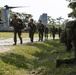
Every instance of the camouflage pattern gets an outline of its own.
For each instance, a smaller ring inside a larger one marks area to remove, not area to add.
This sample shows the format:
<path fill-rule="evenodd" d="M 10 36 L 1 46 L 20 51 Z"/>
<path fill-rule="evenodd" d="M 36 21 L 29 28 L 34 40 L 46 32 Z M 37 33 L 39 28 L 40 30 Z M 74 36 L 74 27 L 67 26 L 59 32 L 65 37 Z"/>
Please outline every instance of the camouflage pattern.
<path fill-rule="evenodd" d="M 39 34 L 39 41 L 43 41 L 43 37 L 44 29 L 44 25 L 41 20 L 40 21 L 37 26 Z"/>
<path fill-rule="evenodd" d="M 55 39 L 56 29 L 54 25 L 51 29 L 51 34 L 52 32 L 53 39 Z"/>
<path fill-rule="evenodd" d="M 44 33 L 45 31 L 45 39 L 48 39 L 48 35 L 49 29 L 45 24 Z"/>
<path fill-rule="evenodd" d="M 76 26 L 75 28 L 76 24 L 76 21 L 70 21 L 66 23 L 66 28 L 65 26 L 64 33 L 62 30 L 60 37 L 60 42 L 67 44 L 66 45 L 66 50 L 69 51 L 70 51 L 72 47 L 72 43 L 75 43 L 73 42 L 75 37 L 75 32 Z"/>
<path fill-rule="evenodd" d="M 67 37 L 66 35 L 67 41 L 66 39 L 67 44 L 66 42 L 67 51 L 70 51 L 73 46 L 74 52 L 74 58 L 66 59 L 63 60 L 59 59 L 56 60 L 56 66 L 57 68 L 60 67 L 61 64 L 74 64 L 75 63 L 76 65 L 76 21 L 69 21 L 66 25 L 66 26 L 65 30 L 66 32 Z"/>
<path fill-rule="evenodd" d="M 66 31 L 64 30 L 62 30 L 60 36 L 60 41 L 61 43 L 65 43 L 66 45 L 67 40 L 66 36 L 67 37 Z"/>
<path fill-rule="evenodd" d="M 33 19 L 30 19 L 30 23 L 28 24 L 29 30 L 29 37 L 31 42 L 33 42 L 34 36 L 34 34 L 36 30 L 36 26 L 33 22 Z"/>
<path fill-rule="evenodd" d="M 21 35 L 22 31 L 21 24 L 22 26 L 22 20 L 20 19 L 16 16 L 15 15 L 11 22 L 11 25 L 14 29 L 14 45 L 16 45 L 17 39 L 17 34 L 18 32 L 18 36 L 20 40 L 20 44 L 22 44 L 22 39 Z"/>

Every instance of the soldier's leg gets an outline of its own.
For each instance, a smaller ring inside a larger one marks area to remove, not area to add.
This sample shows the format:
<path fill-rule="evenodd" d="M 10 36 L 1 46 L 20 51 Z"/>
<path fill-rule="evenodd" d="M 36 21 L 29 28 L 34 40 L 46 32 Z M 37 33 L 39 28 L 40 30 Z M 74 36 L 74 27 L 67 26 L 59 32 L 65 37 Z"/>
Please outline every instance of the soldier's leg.
<path fill-rule="evenodd" d="M 55 33 L 52 33 L 53 37 L 54 40 L 55 38 Z"/>
<path fill-rule="evenodd" d="M 47 35 L 45 32 L 45 40 L 47 36 Z"/>
<path fill-rule="evenodd" d="M 31 38 L 31 32 L 29 30 L 29 38 Z"/>
<path fill-rule="evenodd" d="M 32 40 L 32 32 L 29 32 L 30 40 L 31 42 Z"/>
<path fill-rule="evenodd" d="M 59 33 L 59 39 L 60 37 L 60 31 Z"/>
<path fill-rule="evenodd" d="M 43 41 L 43 32 L 41 32 L 41 41 Z"/>
<path fill-rule="evenodd" d="M 67 44 L 66 47 L 67 51 L 70 51 L 72 47 L 71 40 L 67 40 Z"/>
<path fill-rule="evenodd" d="M 14 30 L 14 44 L 12 45 L 16 45 L 17 39 L 17 32 L 18 31 Z"/>
<path fill-rule="evenodd" d="M 31 42 L 33 42 L 34 34 L 32 31 L 31 36 Z"/>
<path fill-rule="evenodd" d="M 22 44 L 22 39 L 21 34 L 22 32 L 20 31 L 22 30 L 18 31 L 18 36 L 20 40 L 20 44 Z"/>
<path fill-rule="evenodd" d="M 40 31 L 39 33 L 39 42 L 40 40 Z"/>
<path fill-rule="evenodd" d="M 48 40 L 48 33 L 46 33 L 47 37 Z"/>

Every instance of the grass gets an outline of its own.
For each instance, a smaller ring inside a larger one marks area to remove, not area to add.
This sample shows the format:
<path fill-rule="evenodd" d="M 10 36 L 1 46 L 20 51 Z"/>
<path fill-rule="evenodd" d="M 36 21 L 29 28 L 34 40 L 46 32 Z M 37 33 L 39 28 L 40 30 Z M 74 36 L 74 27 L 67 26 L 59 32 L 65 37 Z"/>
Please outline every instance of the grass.
<path fill-rule="evenodd" d="M 15 35 L 14 34 L 13 32 L 0 32 L 0 38 L 11 38 Z M 25 37 L 29 37 L 29 33 L 23 32 L 22 33 L 22 37 L 24 38 Z M 35 37 L 38 37 L 38 34 L 35 34 Z"/>
<path fill-rule="evenodd" d="M 66 52 L 66 49 L 64 45 L 60 43 L 59 44 L 59 40 L 47 40 L 43 42 L 40 42 L 28 43 L 26 44 L 14 46 L 14 49 L 10 51 L 5 53 L 1 53 L 0 56 L 0 75 L 76 75 L 76 66 L 75 64 L 71 64 L 67 65 L 63 64 L 60 66 L 62 67 L 56 68 L 56 59 L 58 58 L 63 59 L 70 58 L 74 57 L 74 53 L 73 49 L 71 52 Z"/>

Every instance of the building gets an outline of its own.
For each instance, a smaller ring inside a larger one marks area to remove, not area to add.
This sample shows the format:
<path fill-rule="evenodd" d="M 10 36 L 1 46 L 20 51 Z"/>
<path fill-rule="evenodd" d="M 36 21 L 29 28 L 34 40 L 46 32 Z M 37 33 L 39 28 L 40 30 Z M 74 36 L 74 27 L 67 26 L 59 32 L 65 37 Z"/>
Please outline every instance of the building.
<path fill-rule="evenodd" d="M 42 13 L 44 14 L 40 15 L 39 20 L 42 20 L 43 24 L 47 25 L 47 13 Z"/>

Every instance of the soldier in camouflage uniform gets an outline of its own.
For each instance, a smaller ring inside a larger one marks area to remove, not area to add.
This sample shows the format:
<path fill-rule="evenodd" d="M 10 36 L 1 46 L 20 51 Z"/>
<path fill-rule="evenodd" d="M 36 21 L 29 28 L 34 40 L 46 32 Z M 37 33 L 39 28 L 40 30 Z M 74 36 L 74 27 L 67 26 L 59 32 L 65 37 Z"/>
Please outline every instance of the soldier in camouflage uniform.
<path fill-rule="evenodd" d="M 30 19 L 30 23 L 28 25 L 29 29 L 29 33 L 30 41 L 33 42 L 34 36 L 34 34 L 36 30 L 36 25 L 34 24 L 34 20 L 32 19 Z"/>
<path fill-rule="evenodd" d="M 67 39 L 66 50 L 69 51 L 70 51 L 72 47 L 73 35 L 74 23 L 76 22 L 72 21 L 70 21 L 66 24 L 66 28 L 64 29 L 66 29 Z"/>
<path fill-rule="evenodd" d="M 39 41 L 43 41 L 43 37 L 44 29 L 44 23 L 43 25 L 41 20 L 39 20 L 39 22 L 37 26 L 39 34 Z"/>
<path fill-rule="evenodd" d="M 57 59 L 57 61 L 56 61 L 56 67 L 59 67 L 62 64 L 65 63 L 65 64 L 72 64 L 76 62 L 76 21 L 69 21 L 66 26 L 66 34 L 67 34 L 67 37 L 66 38 L 67 38 L 67 49 L 69 51 L 69 49 L 71 49 L 72 48 L 72 46 L 74 47 L 74 53 L 75 53 L 75 57 L 70 59 L 60 60 L 60 59 Z M 70 43 L 70 44 L 69 43 Z M 72 43 L 72 44 L 71 43 Z M 70 44 L 71 44 L 71 45 Z M 72 45 L 72 46 L 71 45 Z M 70 46 L 71 46 L 71 47 Z M 70 47 L 70 48 L 69 47 Z"/>
<path fill-rule="evenodd" d="M 17 34 L 18 32 L 18 36 L 20 40 L 20 44 L 22 44 L 22 40 L 21 33 L 22 33 L 21 28 L 22 22 L 23 24 L 22 20 L 17 17 L 18 16 L 14 14 L 14 17 L 11 22 L 11 26 L 13 26 L 14 30 L 14 44 L 12 45 L 16 45 L 17 43 Z"/>
<path fill-rule="evenodd" d="M 52 37 L 53 35 L 53 41 L 55 39 L 56 29 L 54 25 L 51 29 Z"/>
<path fill-rule="evenodd" d="M 58 28 L 58 33 L 60 39 L 61 30 L 62 31 L 61 27 Z"/>
<path fill-rule="evenodd" d="M 45 33 L 45 39 L 48 39 L 48 34 L 49 30 L 47 26 L 45 25 L 44 31 Z"/>

